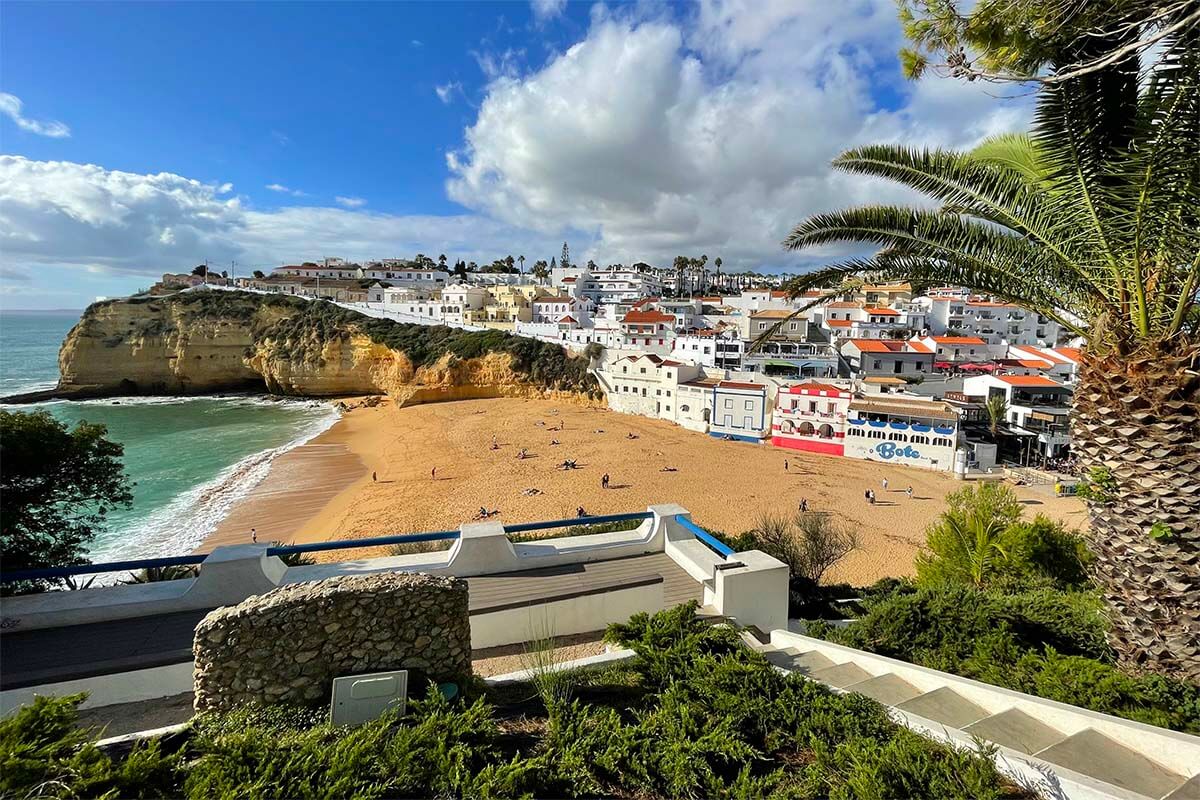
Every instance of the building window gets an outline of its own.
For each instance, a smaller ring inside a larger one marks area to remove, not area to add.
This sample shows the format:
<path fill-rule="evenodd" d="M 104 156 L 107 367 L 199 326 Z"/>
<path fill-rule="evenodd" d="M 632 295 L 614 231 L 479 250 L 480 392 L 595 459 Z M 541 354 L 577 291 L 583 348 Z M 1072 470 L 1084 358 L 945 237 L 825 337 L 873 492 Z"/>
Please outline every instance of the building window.
<path fill-rule="evenodd" d="M 656 396 L 661 396 L 662 392 L 662 390 L 660 389 L 656 389 Z"/>
<path fill-rule="evenodd" d="M 687 412 L 691 409 L 690 408 L 689 406 L 685 404 L 686 405 L 681 405 L 680 408 L 681 412 Z"/>
<path fill-rule="evenodd" d="M 887 436 L 890 441 L 906 442 L 909 440 L 905 434 L 896 432 L 892 432 Z"/>
<path fill-rule="evenodd" d="M 643 367 L 639 369 L 641 374 L 645 374 L 646 373 L 646 369 L 647 368 Z"/>
<path fill-rule="evenodd" d="M 880 370 L 881 368 L 881 361 L 879 360 L 873 360 L 873 369 L 876 370 Z"/>
<path fill-rule="evenodd" d="M 884 432 L 877 430 L 868 430 L 867 433 L 868 438 L 877 439 L 884 439 Z"/>
<path fill-rule="evenodd" d="M 751 400 L 746 400 L 745 402 L 744 409 L 747 410 L 753 410 L 753 401 Z"/>
<path fill-rule="evenodd" d="M 759 330 L 765 330 L 767 326 L 765 322 L 759 322 L 758 325 Z"/>
<path fill-rule="evenodd" d="M 727 409 L 732 409 L 733 407 L 733 403 L 732 399 L 725 399 L 724 403 L 724 407 Z"/>
<path fill-rule="evenodd" d="M 817 411 L 817 401 L 809 401 L 809 412 L 812 413 Z"/>

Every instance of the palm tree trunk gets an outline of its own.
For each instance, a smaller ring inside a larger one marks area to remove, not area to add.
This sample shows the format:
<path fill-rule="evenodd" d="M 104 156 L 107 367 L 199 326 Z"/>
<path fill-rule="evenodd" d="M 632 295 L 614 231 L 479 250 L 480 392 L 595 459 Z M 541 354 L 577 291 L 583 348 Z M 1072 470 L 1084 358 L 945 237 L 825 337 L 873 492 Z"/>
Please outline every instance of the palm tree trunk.
<path fill-rule="evenodd" d="M 1096 556 L 1095 575 L 1108 603 L 1112 626 L 1110 641 L 1125 666 L 1200 680 L 1200 372 L 1200 348 L 1191 345 L 1184 353 L 1154 352 L 1083 358 L 1072 420 L 1072 447 L 1086 470 L 1106 469 L 1116 486 L 1101 499 L 1089 499 L 1091 547 Z"/>

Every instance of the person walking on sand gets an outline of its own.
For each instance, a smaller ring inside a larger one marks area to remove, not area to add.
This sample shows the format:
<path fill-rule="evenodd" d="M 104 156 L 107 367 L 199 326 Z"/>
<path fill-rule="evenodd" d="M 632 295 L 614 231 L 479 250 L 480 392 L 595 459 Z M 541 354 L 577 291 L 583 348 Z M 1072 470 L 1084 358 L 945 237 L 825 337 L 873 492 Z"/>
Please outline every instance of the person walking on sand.
<path fill-rule="evenodd" d="M 373 483 L 378 481 L 377 480 L 377 474 L 374 470 L 372 473 L 372 479 Z"/>
<path fill-rule="evenodd" d="M 789 471 L 789 463 L 788 459 L 784 459 L 784 467 L 785 473 Z"/>
<path fill-rule="evenodd" d="M 437 469 L 435 465 L 431 470 L 431 480 L 436 480 L 436 471 Z"/>
<path fill-rule="evenodd" d="M 252 543 L 257 543 L 257 533 L 255 528 L 251 528 L 251 539 Z"/>
<path fill-rule="evenodd" d="M 885 477 L 884 477 L 881 482 L 883 491 L 887 491 L 888 489 L 889 483 L 887 478 Z"/>
<path fill-rule="evenodd" d="M 906 492 L 907 498 L 911 500 L 913 496 L 913 488 L 911 485 L 906 488 Z"/>
<path fill-rule="evenodd" d="M 602 477 L 601 483 L 602 485 L 602 489 L 608 489 L 610 482 L 610 477 L 608 473 L 605 473 Z"/>

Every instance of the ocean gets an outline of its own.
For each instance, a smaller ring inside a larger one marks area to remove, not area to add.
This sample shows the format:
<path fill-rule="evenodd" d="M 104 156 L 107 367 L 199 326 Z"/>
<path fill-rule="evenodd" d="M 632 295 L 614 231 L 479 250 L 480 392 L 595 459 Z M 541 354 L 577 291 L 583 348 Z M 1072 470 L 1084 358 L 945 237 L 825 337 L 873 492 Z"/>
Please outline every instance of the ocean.
<path fill-rule="evenodd" d="M 226 396 L 189 398 L 115 398 L 74 402 L 60 401 L 6 408 L 16 411 L 44 410 L 70 425 L 83 420 L 108 426 L 109 438 L 124 445 L 124 466 L 133 484 L 133 507 L 110 512 L 107 529 L 95 538 L 89 554 L 96 561 L 184 554 L 193 551 L 227 514 L 231 507 L 265 477 L 272 459 L 328 429 L 339 417 L 332 405 L 313 401 L 280 400 L 263 396 Z M 79 312 L 0 312 L 0 396 L 53 387 L 58 379 L 57 355 L 60 344 L 79 316 Z"/>

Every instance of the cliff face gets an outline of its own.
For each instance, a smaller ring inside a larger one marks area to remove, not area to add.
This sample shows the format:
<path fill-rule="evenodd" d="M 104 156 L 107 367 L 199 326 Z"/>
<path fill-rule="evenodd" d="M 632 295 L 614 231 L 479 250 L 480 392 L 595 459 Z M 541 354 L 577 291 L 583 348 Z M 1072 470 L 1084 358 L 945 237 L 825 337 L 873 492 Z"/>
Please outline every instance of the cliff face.
<path fill-rule="evenodd" d="M 281 395 L 320 397 L 388 393 L 398 404 L 499 396 L 548 397 L 585 401 L 598 394 L 581 361 L 552 348 L 536 350 L 535 362 L 522 349 L 530 346 L 490 332 L 474 334 L 390 323 L 322 304 L 287 298 L 225 292 L 197 292 L 159 298 L 103 302 L 90 307 L 64 340 L 59 357 L 61 377 L 56 397 L 90 397 L 145 394 L 196 394 L 241 390 L 262 390 Z"/>

